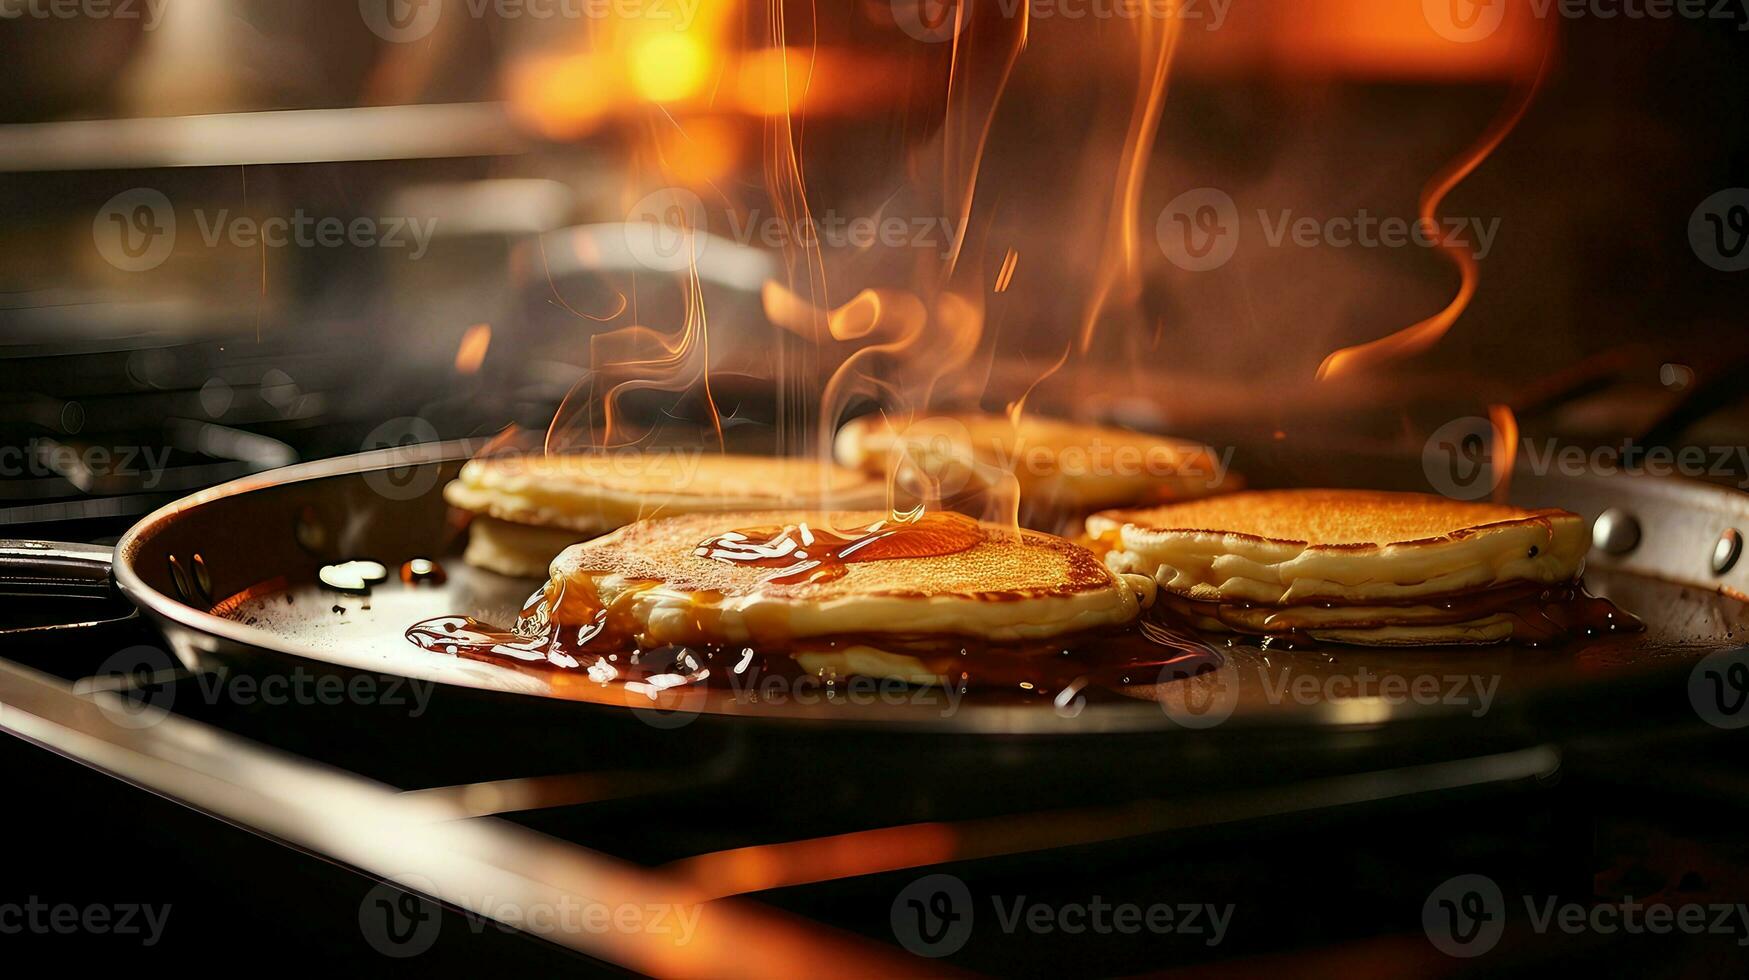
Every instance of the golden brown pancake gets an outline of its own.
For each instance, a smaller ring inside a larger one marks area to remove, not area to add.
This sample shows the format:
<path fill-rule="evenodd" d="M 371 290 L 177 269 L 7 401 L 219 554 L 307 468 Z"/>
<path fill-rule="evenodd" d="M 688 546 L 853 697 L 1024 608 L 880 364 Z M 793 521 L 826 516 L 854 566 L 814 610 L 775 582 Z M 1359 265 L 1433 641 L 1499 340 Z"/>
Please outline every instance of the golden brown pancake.
<path fill-rule="evenodd" d="M 615 450 L 553 454 L 509 455 L 471 460 L 444 490 L 447 502 L 474 515 L 465 559 L 471 564 L 509 575 L 543 576 L 551 559 L 566 546 L 613 530 L 643 518 L 675 514 L 789 507 L 861 508 L 886 505 L 885 484 L 857 471 L 807 460 L 658 449 L 640 452 Z"/>
<path fill-rule="evenodd" d="M 1316 639 L 1380 645 L 1499 642 L 1543 627 L 1526 623 L 1536 605 L 1581 601 L 1575 590 L 1589 542 L 1580 516 L 1556 509 L 1530 510 L 1502 505 L 1460 502 L 1427 495 L 1344 490 L 1292 490 L 1241 493 L 1214 499 L 1144 509 L 1109 511 L 1089 517 L 1087 530 L 1113 571 L 1149 575 L 1161 589 L 1157 607 L 1162 614 L 1201 628 L 1265 635 L 1302 634 Z"/>
<path fill-rule="evenodd" d="M 882 415 L 866 416 L 850 421 L 838 434 L 834 454 L 842 464 L 883 475 L 910 463 L 947 485 L 949 493 L 964 485 L 988 485 L 1005 473 L 1014 475 L 1024 504 L 1031 512 L 1084 514 L 1088 509 L 1203 497 L 1233 486 L 1223 459 L 1208 446 L 1120 429 L 1025 416 L 1017 422 L 1005 416 L 977 414 L 931 416 L 898 432 Z"/>
<path fill-rule="evenodd" d="M 568 549 L 554 560 L 546 592 L 549 621 L 565 628 L 597 624 L 634 634 L 640 644 L 751 644 L 767 649 L 790 649 L 805 641 L 831 637 L 866 641 L 958 637 L 1000 642 L 1036 641 L 1130 622 L 1138 613 L 1140 592 L 1152 593 L 1152 582 L 1129 583 L 1077 544 L 1039 532 L 1014 531 L 943 511 L 908 525 L 892 521 L 886 512 L 767 511 L 731 514 L 693 514 L 643 521 Z"/>

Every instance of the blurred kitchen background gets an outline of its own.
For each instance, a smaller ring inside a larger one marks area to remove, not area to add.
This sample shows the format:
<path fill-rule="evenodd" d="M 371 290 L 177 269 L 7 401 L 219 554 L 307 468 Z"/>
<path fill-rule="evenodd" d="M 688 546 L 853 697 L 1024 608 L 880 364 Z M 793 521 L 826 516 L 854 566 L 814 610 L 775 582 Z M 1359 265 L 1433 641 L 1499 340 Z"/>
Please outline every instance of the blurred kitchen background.
<path fill-rule="evenodd" d="M 539 431 L 591 368 L 590 342 L 614 316 L 674 332 L 686 316 L 684 277 L 639 270 L 610 245 L 640 193 L 673 181 L 771 214 L 766 170 L 775 138 L 800 148 L 813 210 L 870 215 L 913 179 L 898 148 L 958 137 L 947 114 L 956 46 L 915 36 L 939 0 L 670 0 L 685 28 L 626 40 L 582 2 L 139 0 L 133 4 L 24 4 L 0 21 L 0 57 L 10 81 L 0 123 L 0 519 L 15 537 L 94 537 L 192 489 L 270 466 L 417 439 L 489 436 L 512 424 Z M 1441 35 L 1422 0 L 1204 0 L 1188 4 L 1140 197 L 1136 294 L 1101 314 L 1097 341 L 1040 384 L 1031 407 L 1216 440 L 1323 439 L 1416 451 L 1427 430 L 1498 401 L 1518 409 L 1528 429 L 1580 440 L 1743 441 L 1749 424 L 1740 404 L 1749 275 L 1711 265 L 1689 237 L 1701 202 L 1749 182 L 1749 18 L 1538 18 L 1514 0 L 1498 30 L 1470 40 Z M 1048 372 L 1076 336 L 1104 265 L 1114 172 L 1146 72 L 1134 25 L 1119 18 L 1034 18 L 993 115 L 971 214 L 993 290 L 982 340 L 985 403 L 998 408 Z M 1458 272 L 1431 248 L 1270 247 L 1253 215 L 1414 217 L 1424 184 L 1462 155 L 1534 78 L 1547 51 L 1547 77 L 1520 123 L 1443 209 L 1499 226 L 1472 304 L 1437 346 L 1340 384 L 1312 381 L 1332 350 L 1384 336 L 1440 311 L 1458 290 Z M 716 246 L 698 268 L 717 408 L 749 431 L 774 428 L 783 410 L 772 352 L 794 341 L 770 323 L 759 290 L 785 266 L 781 252 L 756 242 Z M 1237 201 L 1244 231 L 1232 261 L 1208 273 L 1177 268 L 1154 242 L 1155 216 L 1185 190 L 1217 187 Z M 267 247 L 235 231 L 275 217 L 350 229 L 330 241 Z M 638 412 L 696 420 L 700 401 L 691 389 L 640 393 Z M 1749 225 L 1749 191 L 1718 213 Z M 973 18 L 1001 17 L 998 3 L 973 3 Z M 660 180 L 646 179 L 651 151 L 663 156 Z M 840 302 L 860 284 L 834 280 Z M 709 231 L 733 232 L 713 210 Z"/>

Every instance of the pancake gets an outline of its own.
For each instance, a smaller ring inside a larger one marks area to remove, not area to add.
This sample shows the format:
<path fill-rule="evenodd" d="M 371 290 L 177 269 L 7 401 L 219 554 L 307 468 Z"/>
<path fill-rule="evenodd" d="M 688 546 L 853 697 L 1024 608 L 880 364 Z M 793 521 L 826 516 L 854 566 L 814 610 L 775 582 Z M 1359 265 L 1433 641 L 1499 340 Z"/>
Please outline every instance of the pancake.
<path fill-rule="evenodd" d="M 554 561 L 539 612 L 541 628 L 628 636 L 644 647 L 677 644 L 749 645 L 770 651 L 863 658 L 861 668 L 846 662 L 846 671 L 905 677 L 918 661 L 899 655 L 919 644 L 957 653 L 966 641 L 1024 644 L 1130 623 L 1152 591 L 1152 581 L 1111 573 L 1090 551 L 1066 540 L 1037 532 L 1011 530 L 948 512 L 927 515 L 913 524 L 898 524 L 885 512 L 768 511 L 732 514 L 692 514 L 638 522 L 606 536 L 568 548 Z M 905 662 L 882 660 L 886 650 Z"/>
<path fill-rule="evenodd" d="M 1592 611 L 1578 582 L 1589 545 L 1586 525 L 1578 515 L 1558 509 L 1529 510 L 1503 505 L 1461 502 L 1426 495 L 1344 490 L 1295 490 L 1240 493 L 1211 500 L 1095 514 L 1087 522 L 1087 531 L 1112 571 L 1151 576 L 1160 590 L 1157 612 L 1167 618 L 1202 629 L 1261 635 L 1304 635 L 1315 639 L 1371 645 L 1470 644 L 1549 639 Z"/>
<path fill-rule="evenodd" d="M 1049 526 L 1051 518 L 1114 506 L 1200 498 L 1232 487 L 1225 459 L 1208 447 L 1191 442 L 1113 428 L 1025 416 L 1017 422 L 1006 416 L 975 414 L 933 416 L 898 432 L 882 415 L 864 416 L 847 423 L 837 435 L 834 454 L 841 464 L 884 476 L 906 462 L 934 476 L 950 492 L 966 486 L 990 486 L 1004 474 L 1012 474 L 1018 483 L 1024 509 L 1042 518 L 1029 524 Z"/>
<path fill-rule="evenodd" d="M 643 518 L 673 514 L 753 510 L 784 507 L 853 509 L 886 506 L 886 484 L 859 472 L 830 464 L 799 459 L 703 453 L 695 450 L 650 450 L 508 455 L 471 460 L 443 491 L 447 502 L 474 515 L 465 561 L 507 575 L 535 577 L 544 575 L 553 556 L 570 544 L 601 535 Z"/>

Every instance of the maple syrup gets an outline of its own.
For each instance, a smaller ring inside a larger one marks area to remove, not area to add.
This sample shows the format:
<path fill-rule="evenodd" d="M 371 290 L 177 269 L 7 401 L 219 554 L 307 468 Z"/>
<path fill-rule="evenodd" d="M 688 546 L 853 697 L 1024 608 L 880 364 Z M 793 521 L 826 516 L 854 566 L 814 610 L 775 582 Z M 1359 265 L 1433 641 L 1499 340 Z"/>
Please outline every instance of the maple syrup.
<path fill-rule="evenodd" d="M 830 582 L 842 578 L 854 563 L 944 556 L 969 550 L 983 540 L 985 532 L 974 519 L 952 512 L 934 512 L 912 521 L 886 519 L 859 527 L 841 530 L 813 526 L 808 523 L 730 531 L 708 538 L 695 549 L 695 555 L 726 564 L 772 570 L 762 581 L 778 585 Z"/>

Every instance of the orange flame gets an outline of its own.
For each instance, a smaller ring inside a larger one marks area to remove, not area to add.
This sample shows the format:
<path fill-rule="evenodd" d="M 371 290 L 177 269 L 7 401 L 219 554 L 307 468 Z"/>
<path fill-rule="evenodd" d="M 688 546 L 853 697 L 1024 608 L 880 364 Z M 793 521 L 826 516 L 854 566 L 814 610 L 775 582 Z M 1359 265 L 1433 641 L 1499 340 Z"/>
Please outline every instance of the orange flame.
<path fill-rule="evenodd" d="M 993 291 L 997 293 L 1003 293 L 1007 291 L 1012 282 L 1017 266 L 1019 256 L 1015 249 L 1010 248 L 999 271 Z"/>
<path fill-rule="evenodd" d="M 1460 288 L 1451 302 L 1438 313 L 1384 338 L 1334 351 L 1323 360 L 1316 373 L 1317 380 L 1324 381 L 1367 370 L 1419 353 L 1435 345 L 1450 329 L 1470 305 L 1479 284 L 1479 266 L 1467 243 L 1455 242 L 1439 223 L 1439 210 L 1447 195 L 1484 163 L 1522 120 L 1543 84 L 1554 47 L 1551 33 L 1533 77 L 1522 87 L 1476 143 L 1470 149 L 1432 179 L 1423 191 L 1419 212 L 1422 228 L 1460 272 Z"/>
<path fill-rule="evenodd" d="M 1142 187 L 1156 138 L 1171 64 L 1181 35 L 1183 19 L 1176 0 L 1169 0 L 1170 6 L 1163 17 L 1139 17 L 1138 40 L 1142 74 L 1120 161 L 1116 193 L 1111 204 L 1110 228 L 1092 299 L 1087 309 L 1080 336 L 1080 349 L 1084 354 L 1091 349 L 1099 321 L 1113 295 L 1122 286 L 1128 294 L 1140 289 L 1141 273 L 1139 257 L 1142 248 L 1139 213 Z"/>
<path fill-rule="evenodd" d="M 492 330 L 489 324 L 481 323 L 469 327 L 464 333 L 455 357 L 455 369 L 458 374 L 469 375 L 477 373 L 483 364 L 491 342 Z"/>
<path fill-rule="evenodd" d="M 1496 442 L 1491 458 L 1494 482 L 1493 500 L 1497 503 L 1505 503 L 1510 495 L 1512 477 L 1516 463 L 1519 440 L 1519 426 L 1515 415 L 1511 408 L 1503 403 L 1490 406 L 1489 412 Z"/>
<path fill-rule="evenodd" d="M 722 420 L 712 394 L 709 371 L 710 353 L 708 325 L 696 263 L 696 252 L 690 240 L 693 230 L 684 228 L 689 265 L 685 281 L 686 311 L 681 329 L 672 336 L 639 324 L 595 335 L 590 342 L 591 372 L 578 382 L 566 396 L 549 427 L 544 450 L 550 454 L 573 448 L 580 438 L 587 444 L 606 447 L 629 445 L 639 440 L 619 433 L 619 400 L 637 390 L 684 391 L 696 387 L 701 394 L 720 448 L 724 443 Z M 601 412 L 601 430 L 597 439 L 593 422 L 597 403 Z"/>

